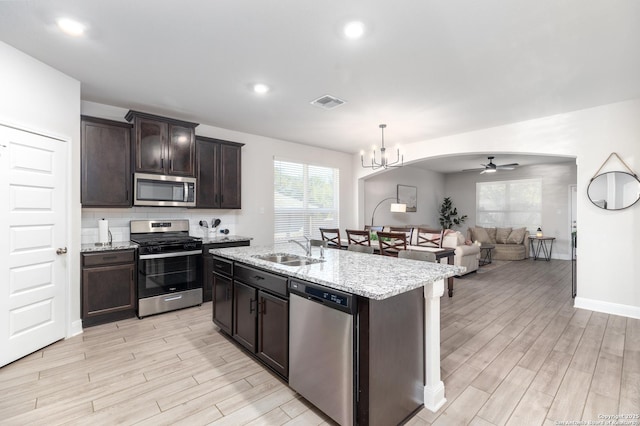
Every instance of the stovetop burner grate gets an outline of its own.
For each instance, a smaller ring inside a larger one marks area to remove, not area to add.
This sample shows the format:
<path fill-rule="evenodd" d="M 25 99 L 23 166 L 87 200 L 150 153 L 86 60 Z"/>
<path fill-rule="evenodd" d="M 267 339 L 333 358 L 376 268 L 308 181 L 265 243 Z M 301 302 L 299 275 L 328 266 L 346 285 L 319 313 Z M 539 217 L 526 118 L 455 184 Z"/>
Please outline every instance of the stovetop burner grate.
<path fill-rule="evenodd" d="M 131 241 L 142 246 L 151 245 L 163 245 L 178 244 L 190 242 L 198 242 L 202 240 L 201 238 L 187 235 L 183 233 L 157 233 L 153 234 L 132 234 L 130 238 Z"/>

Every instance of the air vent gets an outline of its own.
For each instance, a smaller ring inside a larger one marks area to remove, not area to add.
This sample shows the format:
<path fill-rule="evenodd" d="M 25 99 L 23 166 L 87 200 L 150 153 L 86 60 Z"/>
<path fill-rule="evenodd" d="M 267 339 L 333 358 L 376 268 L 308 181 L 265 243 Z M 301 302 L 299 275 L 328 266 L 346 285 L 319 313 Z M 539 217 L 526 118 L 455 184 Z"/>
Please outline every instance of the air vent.
<path fill-rule="evenodd" d="M 311 104 L 322 108 L 327 110 L 335 108 L 347 102 L 336 97 L 329 95 L 325 95 L 321 97 L 312 101 Z"/>

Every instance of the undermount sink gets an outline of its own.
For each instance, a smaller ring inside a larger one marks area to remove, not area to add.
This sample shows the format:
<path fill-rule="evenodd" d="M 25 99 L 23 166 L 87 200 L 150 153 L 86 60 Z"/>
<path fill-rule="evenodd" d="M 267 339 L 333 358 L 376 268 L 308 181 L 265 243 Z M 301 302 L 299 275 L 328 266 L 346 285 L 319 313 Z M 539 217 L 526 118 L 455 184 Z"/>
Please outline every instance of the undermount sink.
<path fill-rule="evenodd" d="M 259 255 L 253 256 L 257 259 L 263 260 L 284 265 L 289 266 L 301 266 L 318 263 L 324 262 L 324 260 L 320 259 L 301 256 L 292 254 L 282 253 L 269 253 L 271 254 Z"/>

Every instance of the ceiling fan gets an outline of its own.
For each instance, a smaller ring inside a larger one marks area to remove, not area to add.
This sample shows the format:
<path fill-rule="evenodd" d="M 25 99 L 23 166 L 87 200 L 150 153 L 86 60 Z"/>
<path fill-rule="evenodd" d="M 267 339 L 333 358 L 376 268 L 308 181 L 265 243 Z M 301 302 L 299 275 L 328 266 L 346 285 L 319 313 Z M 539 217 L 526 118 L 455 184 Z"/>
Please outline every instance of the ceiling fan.
<path fill-rule="evenodd" d="M 482 168 L 470 169 L 466 169 L 462 171 L 480 171 L 480 174 L 497 172 L 495 171 L 500 170 L 512 170 L 520 164 L 516 163 L 513 163 L 500 165 L 493 163 L 494 156 L 488 156 L 489 162 L 488 164 L 480 164 L 484 167 Z"/>

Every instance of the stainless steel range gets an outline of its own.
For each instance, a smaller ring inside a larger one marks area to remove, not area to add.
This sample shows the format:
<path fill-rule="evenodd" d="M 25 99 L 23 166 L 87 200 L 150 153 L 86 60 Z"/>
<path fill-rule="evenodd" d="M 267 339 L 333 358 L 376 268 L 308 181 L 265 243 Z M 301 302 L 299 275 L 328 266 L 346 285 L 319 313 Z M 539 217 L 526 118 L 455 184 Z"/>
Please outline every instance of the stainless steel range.
<path fill-rule="evenodd" d="M 130 222 L 131 241 L 139 245 L 138 254 L 138 317 L 142 318 L 146 316 L 201 304 L 203 300 L 203 286 L 201 273 L 202 251 L 202 242 L 200 238 L 189 236 L 189 220 L 137 220 Z"/>

